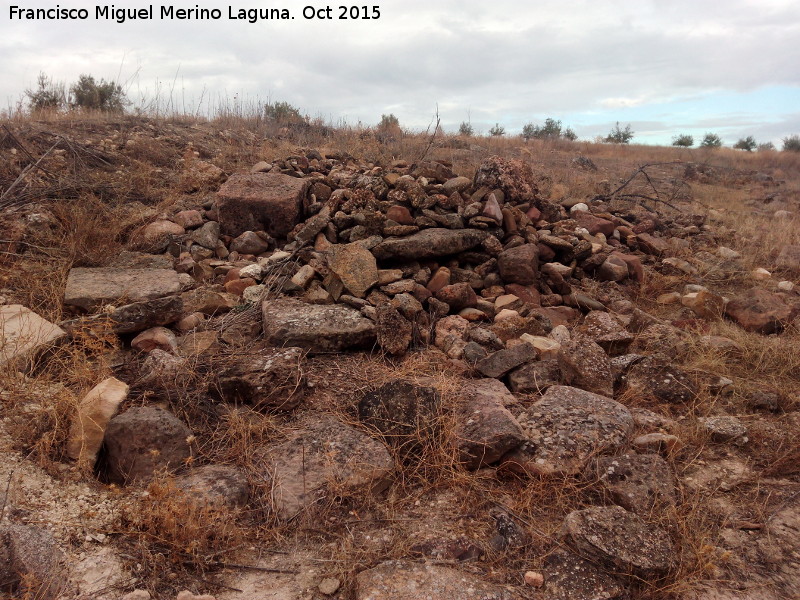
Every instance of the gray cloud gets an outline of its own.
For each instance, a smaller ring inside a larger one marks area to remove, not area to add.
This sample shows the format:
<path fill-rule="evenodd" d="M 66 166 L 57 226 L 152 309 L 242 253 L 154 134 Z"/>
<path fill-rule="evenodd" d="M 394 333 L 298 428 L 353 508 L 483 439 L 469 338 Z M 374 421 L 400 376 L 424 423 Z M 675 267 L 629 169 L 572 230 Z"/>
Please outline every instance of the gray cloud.
<path fill-rule="evenodd" d="M 600 132 L 616 119 L 627 121 L 649 107 L 664 113 L 652 122 L 672 131 L 685 115 L 669 116 L 670 106 L 691 111 L 692 102 L 715 92 L 746 94 L 770 86 L 800 87 L 800 45 L 796 43 L 800 26 L 800 6 L 795 2 L 734 0 L 724 6 L 678 0 L 670 2 L 539 2 L 528 5 L 502 0 L 490 2 L 379 1 L 383 15 L 379 21 L 305 22 L 298 14 L 294 21 L 253 24 L 223 21 L 210 22 L 50 23 L 9 23 L 6 6 L 0 13 L 0 99 L 17 99 L 40 70 L 68 82 L 85 72 L 129 81 L 129 92 L 137 103 L 167 98 L 177 73 L 176 90 L 193 105 L 231 102 L 235 93 L 240 101 L 284 99 L 313 114 L 373 123 L 385 112 L 394 112 L 406 126 L 425 128 L 438 102 L 445 126 L 454 127 L 470 113 L 474 123 L 485 129 L 499 121 L 511 130 L 530 120 L 569 115 L 581 121 L 576 130 Z M 720 121 L 735 119 L 740 127 L 757 126 L 764 135 L 773 135 L 778 123 L 790 126 L 797 122 L 787 115 L 755 115 L 727 108 Z M 62 6 L 95 6 L 87 2 L 63 2 Z M 36 0 L 27 4 L 45 7 L 56 3 Z M 200 5 L 227 7 L 228 3 L 206 2 Z M 119 1 L 117 7 L 140 4 Z"/>

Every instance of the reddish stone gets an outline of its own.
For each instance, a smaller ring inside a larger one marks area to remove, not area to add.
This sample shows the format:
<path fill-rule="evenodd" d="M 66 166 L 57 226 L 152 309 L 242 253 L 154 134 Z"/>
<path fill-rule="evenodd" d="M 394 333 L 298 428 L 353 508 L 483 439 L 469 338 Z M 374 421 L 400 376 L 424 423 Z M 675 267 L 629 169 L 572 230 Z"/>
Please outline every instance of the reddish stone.
<path fill-rule="evenodd" d="M 515 295 L 525 303 L 534 306 L 539 306 L 541 301 L 541 295 L 538 289 L 534 286 L 526 286 L 512 283 L 505 286 L 504 291 L 507 293 Z"/>
<path fill-rule="evenodd" d="M 226 292 L 240 296 L 242 295 L 245 289 L 256 284 L 257 283 L 254 279 L 250 278 L 246 278 L 242 279 L 238 279 L 225 283 L 224 286 Z"/>
<path fill-rule="evenodd" d="M 265 231 L 274 237 L 285 238 L 300 221 L 302 217 L 302 207 L 309 184 L 308 180 L 275 173 L 234 174 L 221 187 L 217 195 L 217 207 L 221 229 L 224 233 L 235 237 L 246 231 Z"/>
<path fill-rule="evenodd" d="M 605 219 L 603 219 L 585 211 L 578 211 L 572 216 L 578 224 L 588 230 L 591 235 L 595 235 L 602 232 L 607 238 L 614 234 L 615 227 L 614 223 Z"/>
<path fill-rule="evenodd" d="M 395 205 L 389 208 L 386 214 L 388 220 L 392 220 L 401 225 L 415 225 L 415 220 L 407 207 Z"/>
<path fill-rule="evenodd" d="M 451 271 L 446 267 L 441 267 L 433 275 L 427 285 L 427 289 L 434 294 L 438 292 L 444 287 L 450 284 Z"/>

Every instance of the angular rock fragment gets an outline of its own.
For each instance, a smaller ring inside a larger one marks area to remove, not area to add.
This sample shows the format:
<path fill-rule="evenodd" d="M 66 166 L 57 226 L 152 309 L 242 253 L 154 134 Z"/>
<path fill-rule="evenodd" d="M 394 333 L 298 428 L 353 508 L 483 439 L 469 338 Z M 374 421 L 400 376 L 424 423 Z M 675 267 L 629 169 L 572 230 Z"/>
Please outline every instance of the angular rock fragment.
<path fill-rule="evenodd" d="M 101 305 L 123 301 L 127 304 L 159 298 L 181 292 L 181 285 L 176 271 L 169 269 L 129 269 L 106 267 L 104 268 L 75 268 L 70 270 L 67 280 L 64 299 L 64 304 L 82 309 L 89 312 Z"/>
<path fill-rule="evenodd" d="M 563 379 L 568 384 L 604 396 L 611 397 L 613 393 L 613 378 L 609 357 L 601 347 L 588 337 L 581 335 L 573 335 L 571 339 L 562 344 L 558 357 Z"/>
<path fill-rule="evenodd" d="M 674 562 L 673 545 L 668 533 L 658 527 L 646 524 L 640 517 L 618 506 L 596 507 L 572 512 L 565 518 L 561 532 L 567 543 L 585 559 L 598 562 L 612 569 L 645 577 L 664 573 L 668 571 Z"/>
<path fill-rule="evenodd" d="M 103 381 L 90 390 L 78 404 L 76 417 L 71 424 L 66 450 L 68 456 L 77 461 L 82 466 L 93 466 L 103 442 L 105 431 L 109 422 L 116 414 L 119 406 L 127 397 L 129 386 L 116 378 L 112 377 Z"/>
<path fill-rule="evenodd" d="M 359 430 L 340 422 L 330 415 L 317 413 L 307 416 L 298 426 L 290 440 L 264 450 L 261 460 L 265 475 L 271 483 L 273 508 L 278 517 L 284 521 L 292 518 L 324 497 L 329 485 L 352 494 L 368 491 L 376 492 L 386 488 L 394 465 L 386 447 Z"/>
<path fill-rule="evenodd" d="M 263 303 L 262 318 L 265 340 L 272 346 L 295 346 L 318 352 L 370 347 L 376 342 L 376 328 L 374 322 L 362 316 L 358 310 L 343 305 L 310 305 L 294 299 L 282 298 L 275 300 L 268 300 Z"/>
<path fill-rule="evenodd" d="M 266 348 L 244 356 L 240 356 L 223 367 L 216 377 L 210 391 L 228 402 L 248 404 L 257 410 L 270 412 L 294 410 L 304 398 L 306 391 L 306 383 L 303 371 L 304 351 L 296 346 L 286 348 Z"/>
<path fill-rule="evenodd" d="M 594 455 L 613 452 L 626 444 L 633 431 L 633 418 L 626 407 L 608 398 L 573 387 L 561 386 L 551 386 L 541 399 L 517 417 L 528 439 L 526 444 L 506 455 L 504 462 L 510 467 L 526 472 L 544 475 L 573 474 L 580 472 Z"/>
<path fill-rule="evenodd" d="M 684 371 L 673 365 L 671 361 L 662 355 L 652 355 L 644 358 L 634 364 L 623 378 L 628 390 L 639 395 L 670 403 L 689 403 L 697 396 L 698 389 L 695 383 Z"/>
<path fill-rule="evenodd" d="M 38 351 L 42 350 L 55 343 L 66 335 L 65 331 L 22 305 L 13 304 L 11 305 L 0 305 L 0 368 L 7 364 L 35 356 Z"/>
<path fill-rule="evenodd" d="M 781 296 L 760 288 L 753 288 L 732 298 L 725 307 L 725 314 L 740 326 L 747 331 L 768 334 L 782 331 L 788 323 L 797 316 L 797 310 L 785 303 Z"/>
<path fill-rule="evenodd" d="M 404 238 L 393 238 L 385 240 L 376 246 L 372 251 L 376 258 L 383 260 L 392 258 L 401 259 L 410 259 L 431 258 L 456 254 L 480 245 L 487 235 L 484 231 L 472 229 L 455 230 L 440 228 L 430 228 Z"/>
<path fill-rule="evenodd" d="M 656 510 L 662 510 L 675 504 L 677 499 L 675 478 L 668 464 L 658 454 L 625 454 L 618 456 L 607 456 L 597 457 L 587 468 L 587 478 L 591 481 L 596 481 L 607 491 L 614 502 L 629 511 L 646 517 Z"/>

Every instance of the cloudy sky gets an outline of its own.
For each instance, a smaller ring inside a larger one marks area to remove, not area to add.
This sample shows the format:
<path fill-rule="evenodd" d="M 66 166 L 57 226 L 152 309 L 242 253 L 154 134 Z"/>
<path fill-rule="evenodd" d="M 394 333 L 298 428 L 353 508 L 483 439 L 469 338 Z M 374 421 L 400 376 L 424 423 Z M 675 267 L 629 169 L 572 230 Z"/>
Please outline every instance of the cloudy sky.
<path fill-rule="evenodd" d="M 730 0 L 724 3 L 701 0 L 562 1 L 372 0 L 381 12 L 378 20 L 338 20 L 340 2 L 328 4 L 306 0 L 177 1 L 175 8 L 220 8 L 221 20 L 162 20 L 158 12 L 169 3 L 153 3 L 154 19 L 121 23 L 95 18 L 96 3 L 79 0 L 4 0 L 0 12 L 0 107 L 13 106 L 35 82 L 40 71 L 69 84 L 82 73 L 122 81 L 134 106 L 149 107 L 157 100 L 179 110 L 207 112 L 241 105 L 246 111 L 268 100 L 288 101 L 306 113 L 336 122 L 375 124 L 384 113 L 394 113 L 405 127 L 425 130 L 438 106 L 444 129 L 453 131 L 468 118 L 477 132 L 485 133 L 497 122 L 510 134 L 519 133 L 523 124 L 556 117 L 586 139 L 607 134 L 615 122 L 630 123 L 639 143 L 667 143 L 678 133 L 694 134 L 696 142 L 707 131 L 718 133 L 728 146 L 747 134 L 779 145 L 781 137 L 800 133 L 800 3 L 796 0 Z M 10 19 L 10 7 L 47 8 L 87 8 L 87 21 Z M 295 19 L 249 22 L 228 19 L 229 7 L 236 13 L 240 8 L 287 8 Z M 332 7 L 332 20 L 303 19 L 305 6 Z M 148 4 L 119 0 L 114 7 L 142 7 Z"/>

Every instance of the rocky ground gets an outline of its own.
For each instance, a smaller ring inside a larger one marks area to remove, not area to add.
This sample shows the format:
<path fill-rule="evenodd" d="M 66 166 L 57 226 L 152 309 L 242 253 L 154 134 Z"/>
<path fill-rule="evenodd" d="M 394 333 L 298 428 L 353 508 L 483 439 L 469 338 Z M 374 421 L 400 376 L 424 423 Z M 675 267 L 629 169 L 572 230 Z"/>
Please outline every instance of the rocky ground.
<path fill-rule="evenodd" d="M 800 329 L 800 158 L 789 153 L 698 152 L 585 144 L 413 138 L 386 141 L 342 132 L 275 139 L 244 123 L 203 124 L 129 119 L 8 123 L 0 132 L 0 273 L 1 523 L 0 586 L 15 597 L 109 599 L 549 599 L 674 598 L 684 600 L 800 598 Z"/>

